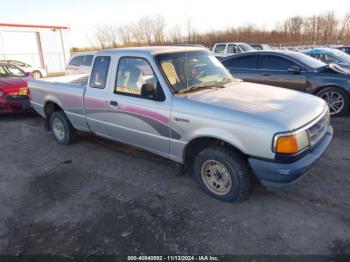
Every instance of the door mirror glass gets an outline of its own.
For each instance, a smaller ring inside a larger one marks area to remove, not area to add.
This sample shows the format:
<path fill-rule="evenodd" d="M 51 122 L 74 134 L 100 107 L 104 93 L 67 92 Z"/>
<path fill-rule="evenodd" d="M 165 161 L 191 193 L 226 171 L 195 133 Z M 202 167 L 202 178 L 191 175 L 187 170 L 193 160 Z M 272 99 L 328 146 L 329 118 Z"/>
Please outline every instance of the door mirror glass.
<path fill-rule="evenodd" d="M 146 83 L 142 85 L 141 90 L 141 96 L 145 98 L 151 99 L 155 99 L 156 97 L 156 84 L 154 83 Z"/>

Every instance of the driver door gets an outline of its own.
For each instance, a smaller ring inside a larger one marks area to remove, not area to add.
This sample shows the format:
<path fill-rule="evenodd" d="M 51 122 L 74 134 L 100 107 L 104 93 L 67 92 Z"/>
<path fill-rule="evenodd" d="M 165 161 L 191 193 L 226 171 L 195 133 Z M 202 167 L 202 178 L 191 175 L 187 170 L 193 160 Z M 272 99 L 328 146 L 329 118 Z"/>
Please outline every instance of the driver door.
<path fill-rule="evenodd" d="M 108 96 L 107 103 L 107 109 L 109 113 L 109 131 L 110 137 L 116 140 L 137 146 L 153 152 L 160 155 L 168 156 L 169 152 L 169 140 L 171 100 L 166 98 L 155 73 L 150 64 L 145 58 L 133 57 L 120 57 L 117 72 L 115 72 L 116 78 L 114 88 Z M 151 86 L 155 87 L 155 95 L 146 95 L 145 86 Z"/>

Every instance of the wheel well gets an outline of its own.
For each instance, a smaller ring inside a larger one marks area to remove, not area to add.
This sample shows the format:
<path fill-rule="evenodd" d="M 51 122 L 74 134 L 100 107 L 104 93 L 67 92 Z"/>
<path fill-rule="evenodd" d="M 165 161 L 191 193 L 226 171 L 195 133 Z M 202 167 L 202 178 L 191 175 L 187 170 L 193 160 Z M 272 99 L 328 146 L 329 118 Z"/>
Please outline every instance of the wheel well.
<path fill-rule="evenodd" d="M 57 104 L 53 102 L 50 101 L 46 103 L 44 107 L 44 112 L 46 117 L 45 120 L 45 128 L 46 130 L 50 130 L 51 129 L 50 124 L 50 117 L 54 112 L 63 111 L 63 109 Z"/>
<path fill-rule="evenodd" d="M 201 152 L 204 148 L 206 148 L 210 146 L 219 146 L 228 147 L 235 151 L 239 152 L 242 156 L 245 156 L 241 151 L 232 145 L 222 140 L 216 138 L 208 137 L 202 137 L 194 139 L 187 144 L 185 148 L 184 159 L 184 164 L 187 165 L 192 163 L 197 154 Z"/>
<path fill-rule="evenodd" d="M 46 103 L 44 107 L 44 111 L 47 118 L 50 117 L 50 116 L 53 112 L 62 111 L 64 110 L 57 104 L 53 102 L 50 101 Z"/>
<path fill-rule="evenodd" d="M 317 89 L 314 90 L 313 94 L 316 95 L 317 95 L 317 93 L 326 88 L 335 87 L 333 88 L 338 88 L 342 90 L 344 90 L 344 89 L 336 85 L 325 85 L 327 86 L 322 86 L 317 88 Z"/>

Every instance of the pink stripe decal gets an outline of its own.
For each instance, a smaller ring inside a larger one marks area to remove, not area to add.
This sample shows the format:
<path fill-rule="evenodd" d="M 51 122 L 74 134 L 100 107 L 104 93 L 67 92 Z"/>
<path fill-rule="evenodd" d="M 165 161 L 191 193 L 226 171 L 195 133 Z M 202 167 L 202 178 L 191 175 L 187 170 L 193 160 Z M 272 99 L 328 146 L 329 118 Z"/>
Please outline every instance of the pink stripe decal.
<path fill-rule="evenodd" d="M 169 122 L 169 118 L 163 115 L 157 113 L 153 111 L 148 110 L 136 107 L 124 105 L 119 105 L 118 108 L 119 111 L 133 113 L 140 114 L 138 115 L 143 115 L 156 120 L 163 123 L 168 124 Z"/>

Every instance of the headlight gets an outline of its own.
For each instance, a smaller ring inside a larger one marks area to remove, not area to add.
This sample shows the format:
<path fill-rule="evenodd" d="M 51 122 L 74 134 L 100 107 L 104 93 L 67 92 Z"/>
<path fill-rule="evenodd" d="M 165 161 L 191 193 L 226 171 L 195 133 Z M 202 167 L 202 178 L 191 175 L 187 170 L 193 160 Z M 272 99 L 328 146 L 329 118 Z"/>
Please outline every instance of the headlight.
<path fill-rule="evenodd" d="M 276 153 L 289 154 L 294 154 L 299 152 L 303 150 L 308 147 L 309 147 L 309 138 L 307 132 L 308 131 L 302 131 L 297 133 L 276 134 L 274 140 L 274 152 Z"/>

